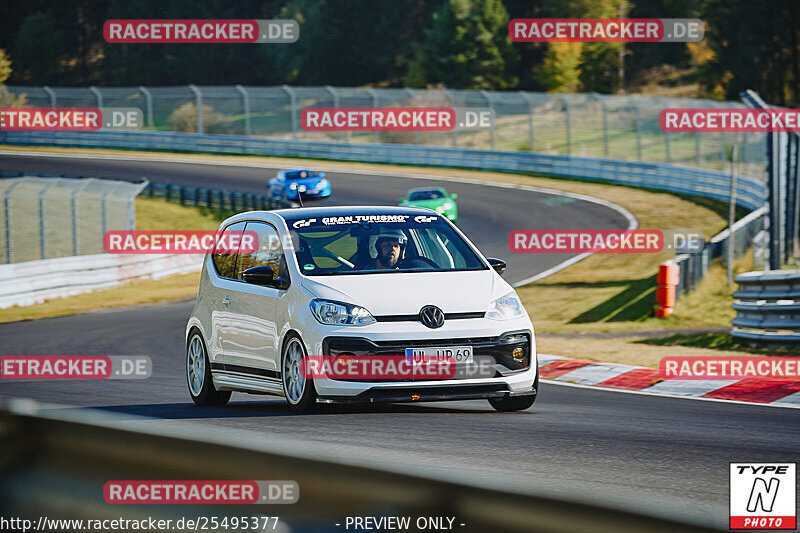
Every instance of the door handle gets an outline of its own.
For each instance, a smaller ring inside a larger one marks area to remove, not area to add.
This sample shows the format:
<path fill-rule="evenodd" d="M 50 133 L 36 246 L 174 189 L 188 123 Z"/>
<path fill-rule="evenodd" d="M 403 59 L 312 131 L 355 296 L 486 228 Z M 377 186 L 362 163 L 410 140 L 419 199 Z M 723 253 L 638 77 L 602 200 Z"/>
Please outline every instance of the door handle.
<path fill-rule="evenodd" d="M 227 296 L 223 298 L 222 301 L 223 304 L 226 305 L 230 304 L 231 300 Z"/>

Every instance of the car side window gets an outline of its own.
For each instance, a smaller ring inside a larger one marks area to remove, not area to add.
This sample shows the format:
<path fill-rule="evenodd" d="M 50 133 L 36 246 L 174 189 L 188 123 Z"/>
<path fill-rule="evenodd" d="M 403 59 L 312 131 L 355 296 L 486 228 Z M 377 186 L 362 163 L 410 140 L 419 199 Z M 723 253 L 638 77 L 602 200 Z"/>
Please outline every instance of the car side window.
<path fill-rule="evenodd" d="M 222 247 L 216 247 L 212 253 L 212 260 L 217 271 L 220 276 L 226 278 L 235 278 L 236 266 L 238 253 L 238 249 L 233 250 Z M 231 242 L 228 237 L 234 232 L 242 232 L 245 228 L 245 222 L 237 222 L 225 228 L 220 236 L 218 240 L 220 243 Z"/>
<path fill-rule="evenodd" d="M 236 268 L 236 279 L 243 280 L 243 275 L 244 271 L 250 268 L 258 266 L 269 266 L 273 271 L 273 279 L 275 279 L 283 273 L 284 256 L 279 235 L 276 229 L 268 223 L 256 221 L 249 221 L 246 225 L 245 231 L 250 232 L 254 232 L 257 236 L 258 247 L 254 252 L 248 253 L 240 253 L 238 262 Z"/>

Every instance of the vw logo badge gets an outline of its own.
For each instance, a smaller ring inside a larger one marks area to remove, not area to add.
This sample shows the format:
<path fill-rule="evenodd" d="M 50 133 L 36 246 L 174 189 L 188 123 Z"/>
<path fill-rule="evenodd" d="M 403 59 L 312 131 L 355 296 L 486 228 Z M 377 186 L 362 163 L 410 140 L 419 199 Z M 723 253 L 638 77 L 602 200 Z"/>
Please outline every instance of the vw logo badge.
<path fill-rule="evenodd" d="M 419 314 L 421 323 L 430 328 L 435 329 L 443 326 L 444 322 L 444 312 L 439 308 L 432 305 L 427 305 L 421 309 Z"/>

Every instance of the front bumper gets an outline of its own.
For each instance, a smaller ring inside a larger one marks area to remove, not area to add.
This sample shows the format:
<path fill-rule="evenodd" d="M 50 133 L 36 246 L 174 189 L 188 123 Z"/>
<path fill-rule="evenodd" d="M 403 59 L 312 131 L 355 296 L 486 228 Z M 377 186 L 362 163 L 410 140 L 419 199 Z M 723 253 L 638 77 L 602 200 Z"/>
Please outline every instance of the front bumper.
<path fill-rule="evenodd" d="M 496 362 L 494 376 L 469 377 L 462 374 L 450 379 L 337 380 L 328 378 L 313 379 L 318 396 L 324 401 L 378 402 L 414 401 L 412 395 L 418 395 L 426 401 L 503 397 L 512 394 L 532 393 L 538 372 L 533 328 L 528 318 L 524 317 L 503 324 L 507 327 L 498 331 L 497 324 L 485 319 L 449 320 L 449 331 L 439 331 L 439 335 L 431 338 L 431 331 L 420 324 L 408 324 L 380 322 L 366 327 L 357 336 L 350 328 L 332 328 L 310 343 L 309 352 L 325 355 L 352 353 L 354 355 L 403 355 L 405 347 L 457 346 L 472 345 L 476 361 L 486 356 L 494 357 Z M 513 334 L 528 335 L 524 361 L 512 364 L 507 357 L 514 349 L 498 339 L 506 339 Z M 370 348 L 365 351 L 352 349 L 365 344 Z M 498 349 L 507 351 L 506 355 L 497 357 Z M 347 343 L 351 349 L 345 350 Z"/>
<path fill-rule="evenodd" d="M 341 396 L 318 396 L 318 403 L 383 403 L 406 402 L 426 402 L 483 399 L 536 396 L 538 392 L 534 385 L 527 389 L 512 391 L 504 384 L 470 385 L 453 384 L 445 386 L 439 386 L 380 388 L 372 388 L 364 391 L 354 396 L 345 397 Z"/>
<path fill-rule="evenodd" d="M 361 337 L 326 337 L 322 345 L 324 355 L 329 356 L 349 355 L 354 356 L 403 356 L 407 348 L 426 347 L 471 346 L 475 360 L 492 358 L 496 372 L 493 377 L 502 377 L 525 371 L 531 367 L 532 351 L 531 332 L 526 330 L 507 332 L 495 337 L 482 337 L 379 341 Z M 516 350 L 518 357 L 513 357 Z M 522 351 L 521 357 L 518 352 Z"/>

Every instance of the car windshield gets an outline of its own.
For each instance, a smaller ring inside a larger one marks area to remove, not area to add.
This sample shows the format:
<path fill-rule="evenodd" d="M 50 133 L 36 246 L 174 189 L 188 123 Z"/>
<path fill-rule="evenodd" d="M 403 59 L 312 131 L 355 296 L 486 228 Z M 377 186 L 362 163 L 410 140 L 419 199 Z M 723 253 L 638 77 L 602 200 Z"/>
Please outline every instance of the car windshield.
<path fill-rule="evenodd" d="M 414 191 L 409 194 L 409 200 L 412 201 L 439 199 L 444 198 L 444 195 L 442 191 L 434 189 L 435 190 L 428 190 Z"/>
<path fill-rule="evenodd" d="M 377 214 L 351 215 L 292 219 L 287 221 L 295 246 L 297 260 L 302 273 L 308 276 L 401 272 L 428 272 L 474 270 L 482 270 L 488 268 L 470 246 L 445 220 L 435 215 Z"/>
<path fill-rule="evenodd" d="M 320 173 L 315 171 L 303 170 L 299 170 L 295 171 L 289 171 L 285 173 L 285 178 L 288 180 L 295 180 L 308 178 L 315 177 L 320 177 Z"/>

